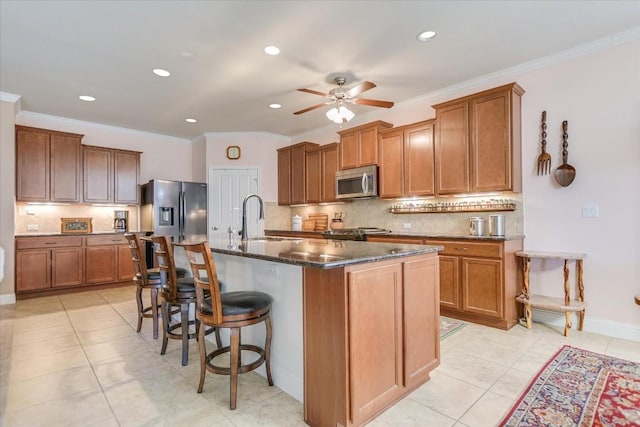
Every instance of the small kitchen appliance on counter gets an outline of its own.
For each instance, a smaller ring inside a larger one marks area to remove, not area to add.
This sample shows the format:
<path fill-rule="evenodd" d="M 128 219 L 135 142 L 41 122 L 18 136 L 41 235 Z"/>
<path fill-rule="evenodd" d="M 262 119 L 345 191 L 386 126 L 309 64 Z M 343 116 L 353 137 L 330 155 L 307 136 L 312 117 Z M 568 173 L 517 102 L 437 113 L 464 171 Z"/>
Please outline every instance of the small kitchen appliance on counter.
<path fill-rule="evenodd" d="M 128 232 L 128 210 L 114 210 L 114 223 L 113 227 L 115 231 L 119 233 L 124 233 Z"/>

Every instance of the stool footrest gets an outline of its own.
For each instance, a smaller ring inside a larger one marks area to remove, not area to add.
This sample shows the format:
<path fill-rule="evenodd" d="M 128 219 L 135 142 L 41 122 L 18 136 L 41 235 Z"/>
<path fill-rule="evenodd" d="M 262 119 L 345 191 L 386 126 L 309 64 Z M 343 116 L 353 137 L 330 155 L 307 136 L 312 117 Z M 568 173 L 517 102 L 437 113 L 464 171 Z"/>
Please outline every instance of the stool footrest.
<path fill-rule="evenodd" d="M 254 370 L 263 364 L 265 360 L 265 353 L 264 349 L 256 345 L 240 344 L 239 348 L 240 352 L 240 360 L 241 358 L 242 351 L 250 351 L 259 355 L 259 358 L 251 363 L 239 366 L 238 373 L 246 373 Z M 206 366 L 207 370 L 213 373 L 225 375 L 230 375 L 230 368 L 213 364 L 212 361 L 215 357 L 219 356 L 225 353 L 229 353 L 231 350 L 230 345 L 210 352 L 206 357 Z"/>

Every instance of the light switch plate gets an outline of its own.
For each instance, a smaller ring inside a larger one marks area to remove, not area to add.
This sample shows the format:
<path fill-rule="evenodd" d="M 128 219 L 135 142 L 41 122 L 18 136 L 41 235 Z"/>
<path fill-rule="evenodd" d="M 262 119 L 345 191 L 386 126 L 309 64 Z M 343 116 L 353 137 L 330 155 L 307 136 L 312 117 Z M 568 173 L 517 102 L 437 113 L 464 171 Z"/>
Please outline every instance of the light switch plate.
<path fill-rule="evenodd" d="M 403 226 L 404 229 L 410 229 L 412 228 L 412 224 L 410 223 L 404 223 Z"/>
<path fill-rule="evenodd" d="M 592 218 L 599 217 L 599 205 L 593 204 L 584 204 L 586 205 L 582 205 L 582 217 L 588 218 Z"/>
<path fill-rule="evenodd" d="M 39 225 L 37 224 L 28 224 L 27 227 L 27 231 L 38 231 L 39 229 Z"/>

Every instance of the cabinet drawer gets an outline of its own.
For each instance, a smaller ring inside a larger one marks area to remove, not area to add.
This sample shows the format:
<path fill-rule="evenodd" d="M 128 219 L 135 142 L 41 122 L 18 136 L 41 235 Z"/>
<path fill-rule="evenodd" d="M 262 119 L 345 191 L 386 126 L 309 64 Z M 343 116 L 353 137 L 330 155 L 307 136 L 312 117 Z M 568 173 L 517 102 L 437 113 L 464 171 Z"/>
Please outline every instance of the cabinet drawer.
<path fill-rule="evenodd" d="M 16 250 L 49 248 L 66 247 L 78 247 L 82 246 L 82 237 L 78 236 L 61 237 L 59 236 L 53 236 L 49 237 L 36 237 L 16 238 Z"/>
<path fill-rule="evenodd" d="M 86 236 L 86 246 L 93 246 L 114 245 L 126 245 L 128 240 L 122 235 L 107 235 L 103 236 Z"/>
<path fill-rule="evenodd" d="M 444 246 L 444 250 L 439 253 L 442 255 L 469 256 L 480 257 L 503 258 L 502 243 L 495 243 L 460 241 L 443 241 L 426 239 L 424 243 L 430 245 L 439 245 Z"/>

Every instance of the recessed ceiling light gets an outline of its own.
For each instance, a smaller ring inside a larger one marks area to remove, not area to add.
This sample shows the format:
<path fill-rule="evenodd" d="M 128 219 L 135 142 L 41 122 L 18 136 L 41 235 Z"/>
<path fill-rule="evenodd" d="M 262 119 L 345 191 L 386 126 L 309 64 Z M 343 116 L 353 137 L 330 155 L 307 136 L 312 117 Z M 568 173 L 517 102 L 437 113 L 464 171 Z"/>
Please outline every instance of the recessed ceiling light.
<path fill-rule="evenodd" d="M 275 109 L 279 109 L 283 106 L 281 104 L 275 103 L 271 103 L 273 104 L 269 104 L 269 108 Z"/>
<path fill-rule="evenodd" d="M 186 118 L 185 121 L 189 123 L 196 123 L 197 121 L 196 119 L 190 118 Z"/>
<path fill-rule="evenodd" d="M 157 68 L 159 69 L 154 69 L 153 72 L 155 74 L 162 77 L 167 77 L 171 75 L 171 74 L 169 71 L 162 69 Z"/>
<path fill-rule="evenodd" d="M 430 30 L 419 33 L 417 36 L 417 40 L 423 42 L 431 39 L 435 37 L 437 33 L 434 31 Z"/>
<path fill-rule="evenodd" d="M 279 54 L 280 53 L 280 49 L 278 47 L 274 46 L 271 45 L 264 48 L 264 51 L 266 54 L 274 56 Z"/>
<path fill-rule="evenodd" d="M 86 95 L 83 95 L 79 96 L 79 99 L 84 101 L 91 102 L 92 102 L 96 100 L 96 98 L 91 96 Z"/>

